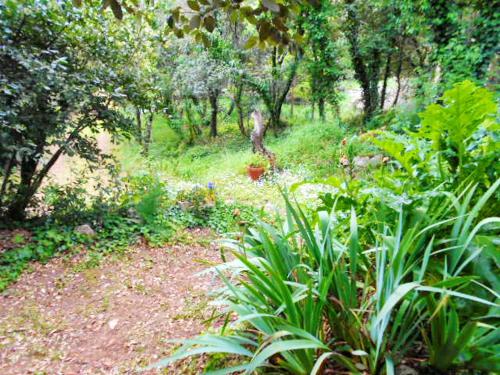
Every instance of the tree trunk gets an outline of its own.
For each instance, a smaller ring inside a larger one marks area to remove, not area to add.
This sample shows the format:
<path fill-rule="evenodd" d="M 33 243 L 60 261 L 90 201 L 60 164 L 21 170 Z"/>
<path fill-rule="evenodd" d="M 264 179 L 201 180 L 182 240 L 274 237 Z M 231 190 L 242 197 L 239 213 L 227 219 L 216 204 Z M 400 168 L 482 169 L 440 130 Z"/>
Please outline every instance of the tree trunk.
<path fill-rule="evenodd" d="M 142 124 L 142 113 L 140 108 L 138 107 L 135 108 L 136 122 L 136 126 L 138 137 L 139 143 L 142 144 L 143 144 Z"/>
<path fill-rule="evenodd" d="M 295 60 L 292 64 L 290 68 L 289 74 L 286 81 L 281 93 L 276 93 L 275 100 L 273 104 L 273 109 L 270 114 L 271 116 L 271 124 L 275 131 L 282 126 L 281 119 L 282 107 L 290 90 L 291 86 L 296 74 L 299 62 L 299 58 L 297 56 Z"/>
<path fill-rule="evenodd" d="M 218 134 L 217 129 L 217 124 L 218 102 L 218 94 L 217 92 L 214 92 L 210 93 L 209 98 L 211 109 L 210 130 L 210 135 L 213 137 L 217 137 Z"/>
<path fill-rule="evenodd" d="M 26 217 L 26 209 L 29 203 L 30 198 L 29 194 L 22 192 L 18 190 L 15 197 L 9 206 L 7 213 L 7 217 L 13 221 L 23 221 Z"/>
<path fill-rule="evenodd" d="M 362 90 L 362 96 L 365 121 L 369 120 L 378 108 L 379 104 L 378 87 L 378 82 L 380 66 L 380 50 L 375 47 L 370 55 L 366 59 L 361 50 L 359 38 L 360 26 L 360 21 L 354 7 L 354 1 L 349 1 L 347 11 L 347 30 L 346 34 L 349 44 L 349 49 L 353 64 L 356 80 L 360 83 Z"/>
<path fill-rule="evenodd" d="M 387 84 L 390 74 L 390 69 L 392 56 L 392 52 L 389 52 L 387 57 L 384 75 L 383 85 L 381 93 L 380 105 L 380 109 L 383 110 L 384 108 L 385 100 L 386 98 Z"/>
<path fill-rule="evenodd" d="M 326 118 L 325 113 L 325 100 L 324 98 L 320 98 L 318 102 L 318 108 L 319 116 L 321 120 L 321 121 L 325 121 Z"/>
<path fill-rule="evenodd" d="M 244 122 L 244 116 L 243 109 L 240 107 L 242 106 L 237 106 L 238 118 L 238 124 L 240 132 L 244 137 L 245 135 L 246 137 L 247 133 Z"/>
<path fill-rule="evenodd" d="M 193 116 L 194 118 L 191 108 L 191 103 L 190 99 L 184 99 L 184 112 L 186 116 L 188 134 L 189 132 L 188 144 L 192 144 L 197 136 L 200 135 L 201 132 L 199 128 L 194 121 Z"/>
<path fill-rule="evenodd" d="M 282 74 L 277 74 L 277 64 L 282 64 L 284 59 L 277 59 L 276 54 L 273 54 L 272 65 L 273 63 L 273 80 L 271 86 L 270 92 L 265 92 L 260 89 L 256 90 L 261 96 L 265 104 L 270 116 L 268 124 L 276 133 L 277 131 L 282 125 L 281 119 L 282 107 L 290 90 L 293 81 L 296 75 L 299 62 L 301 56 L 296 56 L 289 69 L 288 74 L 283 85 L 279 84 Z"/>
<path fill-rule="evenodd" d="M 365 119 L 370 120 L 379 108 L 380 97 L 379 94 L 379 87 L 378 87 L 380 75 L 381 61 L 381 52 L 379 49 L 375 49 L 372 53 L 369 59 L 368 64 L 369 77 L 368 75 L 370 91 L 369 99 L 370 101 L 368 106 L 365 110 Z"/>
<path fill-rule="evenodd" d="M 273 170 L 275 168 L 276 160 L 275 154 L 270 151 L 265 147 L 263 142 L 266 130 L 266 126 L 264 125 L 262 115 L 260 111 L 256 110 L 252 114 L 254 121 L 254 128 L 251 134 L 251 139 L 254 153 L 260 153 L 267 157 Z"/>
<path fill-rule="evenodd" d="M 227 117 L 231 115 L 233 112 L 236 106 L 235 100 L 233 99 L 232 98 L 230 105 L 230 106 L 226 114 Z"/>
<path fill-rule="evenodd" d="M 291 87 L 290 94 L 290 117 L 293 118 L 294 110 L 294 105 L 295 99 L 293 94 L 293 90 Z M 292 81 L 292 85 L 293 87 L 293 83 Z"/>
<path fill-rule="evenodd" d="M 13 168 L 15 163 L 15 160 L 16 152 L 12 152 L 12 156 L 10 157 L 6 163 L 4 170 L 4 174 L 2 184 L 0 190 L 0 203 L 2 203 L 3 199 L 2 199 L 5 195 L 7 188 L 8 182 Z"/>
<path fill-rule="evenodd" d="M 270 115 L 269 119 L 268 124 L 266 127 L 265 131 L 266 133 L 268 128 L 274 129 L 273 130 L 275 135 L 276 133 L 277 135 L 277 131 L 280 126 L 280 113 L 275 109 L 274 109 L 270 111 Z"/>
<path fill-rule="evenodd" d="M 375 84 L 379 82 L 377 82 L 370 80 L 362 84 L 362 96 L 364 111 L 364 117 L 365 121 L 370 120 L 373 116 L 378 108 L 379 97 L 378 94 L 378 85 Z"/>
<path fill-rule="evenodd" d="M 85 127 L 78 127 L 73 130 L 64 143 L 52 156 L 46 164 L 36 173 L 38 165 L 38 156 L 43 154 L 46 142 L 45 137 L 41 137 L 34 153 L 26 156 L 21 162 L 20 169 L 21 180 L 16 193 L 8 208 L 7 216 L 13 220 L 23 220 L 26 216 L 26 210 L 31 200 L 40 187 L 44 178 L 46 177 L 49 171 L 57 161 L 67 147 Z"/>
<path fill-rule="evenodd" d="M 234 101 L 237 110 L 238 118 L 238 124 L 240 132 L 243 136 L 246 136 L 247 134 L 244 123 L 244 113 L 242 103 L 243 88 L 244 84 L 242 80 L 238 85 L 237 90 Z"/>
<path fill-rule="evenodd" d="M 152 128 L 153 124 L 154 116 L 153 112 L 150 112 L 150 113 L 147 120 L 145 132 L 143 142 L 143 155 L 148 157 L 150 145 L 152 140 Z"/>
<path fill-rule="evenodd" d="M 402 45 L 401 44 L 400 48 L 398 60 L 397 70 L 396 72 L 397 88 L 396 94 L 394 100 L 392 104 L 392 107 L 396 105 L 399 99 L 401 88 L 401 75 L 402 71 L 403 55 Z"/>
<path fill-rule="evenodd" d="M 21 179 L 16 192 L 9 206 L 7 213 L 8 217 L 16 221 L 24 220 L 25 216 L 25 212 L 30 200 L 34 193 L 33 188 L 33 178 L 35 174 L 37 165 L 38 164 L 34 154 L 32 154 L 22 160 L 20 167 L 20 175 Z"/>

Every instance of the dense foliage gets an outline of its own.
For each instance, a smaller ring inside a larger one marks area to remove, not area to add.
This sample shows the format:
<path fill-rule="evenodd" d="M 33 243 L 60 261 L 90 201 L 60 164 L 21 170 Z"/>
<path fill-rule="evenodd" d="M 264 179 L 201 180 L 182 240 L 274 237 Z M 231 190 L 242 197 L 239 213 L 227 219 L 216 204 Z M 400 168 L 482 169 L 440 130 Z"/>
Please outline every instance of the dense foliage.
<path fill-rule="evenodd" d="M 258 212 L 253 208 L 243 204 L 225 202 L 218 199 L 215 188 L 208 188 L 196 185 L 180 191 L 170 189 L 165 183 L 150 175 L 141 175 L 118 181 L 115 185 L 100 191 L 99 195 L 89 198 L 85 189 L 86 181 L 78 181 L 69 186 L 51 185 L 45 193 L 44 202 L 50 213 L 44 220 L 24 227 L 32 232 L 30 238 L 21 237 L 16 241 L 19 245 L 0 254 L 0 292 L 16 280 L 32 261 L 48 262 L 54 256 L 62 255 L 70 256 L 85 250 L 88 255 L 84 267 L 96 267 L 104 255 L 122 252 L 142 238 L 151 246 L 161 246 L 177 240 L 185 228 L 209 228 L 218 233 L 230 233 L 248 225 L 254 221 Z M 92 234 L 77 231 L 78 225 L 88 225 L 96 231 Z"/>
<path fill-rule="evenodd" d="M 224 263 L 210 269 L 221 281 L 213 316 L 224 322 L 208 334 L 186 340 L 177 352 L 152 367 L 160 367 L 197 355 L 218 353 L 208 367 L 216 373 L 276 373 L 311 374 L 330 373 L 395 374 L 413 370 L 426 374 L 500 372 L 498 248 L 500 222 L 498 88 L 498 30 L 500 13 L 497 2 L 428 0 L 295 0 L 227 1 L 188 0 L 185 4 L 147 1 L 7 0 L 0 2 L 0 238 L 16 233 L 0 251 L 0 291 L 7 289 L 34 261 L 47 262 L 54 256 L 84 255 L 83 267 L 96 267 L 108 254 L 121 253 L 138 242 L 154 248 L 186 240 L 192 228 L 206 228 L 229 239 L 224 242 L 232 256 L 221 250 Z M 246 175 L 258 166 L 266 172 L 254 183 Z"/>
<path fill-rule="evenodd" d="M 39 4 L 34 2 L 21 3 L 9 1 L 1 5 L 1 50 L 0 61 L 2 68 L 0 75 L 1 89 L 0 103 L 1 139 L 0 159 L 2 166 L 1 202 L 11 219 L 24 219 L 26 209 L 51 168 L 62 154 L 78 155 L 90 162 L 98 162 L 99 154 L 93 134 L 102 129 L 116 134 L 130 130 L 130 123 L 116 107 L 116 103 L 123 99 L 120 77 L 116 67 L 126 62 L 128 52 L 119 45 L 119 36 L 113 41 L 113 25 L 106 24 L 94 9 L 84 14 L 76 10 L 68 3 L 58 6 L 43 2 Z"/>
<path fill-rule="evenodd" d="M 419 129 L 412 137 L 394 142 L 395 135 L 383 133 L 384 139 L 374 141 L 395 158 L 395 166 L 389 166 L 377 183 L 357 179 L 351 180 L 347 198 L 338 180 L 322 181 L 340 188 L 319 209 L 311 211 L 292 203 L 285 194 L 286 212 L 271 224 L 264 222 L 248 230 L 243 241 L 227 242 L 236 259 L 214 269 L 226 286 L 218 294 L 229 318 L 234 313 L 238 319 L 223 327 L 219 335 L 204 335 L 187 341 L 177 353 L 156 365 L 162 366 L 182 358 L 202 353 L 219 352 L 239 356 L 241 364 L 217 373 L 252 372 L 259 368 L 298 374 L 316 374 L 326 370 L 393 374 L 405 357 L 417 358 L 411 366 L 424 372 L 466 368 L 481 370 L 498 370 L 498 339 L 495 314 L 498 309 L 498 257 L 495 250 L 500 220 L 488 214 L 498 212 L 498 171 L 491 171 L 492 181 L 477 163 L 495 156 L 497 149 L 466 147 L 465 139 L 483 142 L 492 123 L 495 107 L 489 93 L 466 81 L 443 94 L 444 107 L 433 103 L 422 114 Z M 474 162 L 477 175 L 469 173 L 464 181 L 464 168 Z M 419 139 L 431 139 L 429 146 Z M 428 362 L 418 360 L 428 356 Z M 453 143 L 458 136 L 461 142 Z"/>
<path fill-rule="evenodd" d="M 335 3 L 299 1 L 221 4 L 193 1 L 188 2 L 189 11 L 181 7 L 168 8 L 167 4 L 125 4 L 117 0 L 104 3 L 121 22 L 116 22 L 108 12 L 100 13 L 97 4 L 43 1 L 39 3 L 6 1 L 2 5 L 2 76 L 1 116 L 2 212 L 7 217 L 19 220 L 26 216 L 26 211 L 52 167 L 62 155 L 78 155 L 94 165 L 100 156 L 93 134 L 104 131 L 114 134 L 131 133 L 142 145 L 144 155 L 149 154 L 155 113 L 168 113 L 170 126 L 189 144 L 193 144 L 208 126 L 211 137 L 217 137 L 221 113 L 237 111 L 239 132 L 246 135 L 250 112 L 262 103 L 267 119 L 265 126 L 279 132 L 288 124 L 282 118 L 284 104 L 296 102 L 294 88 L 303 79 L 309 80 L 309 89 L 305 99 L 313 108 L 317 105 L 321 119 L 325 119 L 325 105 L 330 104 L 337 110 L 341 97 L 340 80 L 352 76 L 360 86 L 365 122 L 380 111 L 398 102 L 411 85 L 419 95 L 418 102 L 426 103 L 454 83 L 467 77 L 483 83 L 492 77 L 495 66 L 497 13 L 494 5 L 480 1 L 453 4 L 439 1 L 344 1 Z M 391 77 L 396 83 L 396 92 L 390 96 Z M 166 23 L 155 15 L 170 13 Z M 124 17 L 124 10 L 131 14 Z"/>

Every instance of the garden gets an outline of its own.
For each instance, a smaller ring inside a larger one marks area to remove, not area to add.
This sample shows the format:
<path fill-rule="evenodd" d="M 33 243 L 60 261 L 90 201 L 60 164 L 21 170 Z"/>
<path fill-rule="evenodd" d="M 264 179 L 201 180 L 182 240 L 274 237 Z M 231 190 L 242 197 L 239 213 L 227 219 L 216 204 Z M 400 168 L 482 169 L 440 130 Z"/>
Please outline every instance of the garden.
<path fill-rule="evenodd" d="M 500 371 L 499 186 L 500 132 L 498 104 L 499 9 L 493 1 L 379 0 L 305 1 L 301 0 L 219 1 L 7 0 L 0 2 L 0 373 L 5 374 L 400 374 L 493 374 Z"/>

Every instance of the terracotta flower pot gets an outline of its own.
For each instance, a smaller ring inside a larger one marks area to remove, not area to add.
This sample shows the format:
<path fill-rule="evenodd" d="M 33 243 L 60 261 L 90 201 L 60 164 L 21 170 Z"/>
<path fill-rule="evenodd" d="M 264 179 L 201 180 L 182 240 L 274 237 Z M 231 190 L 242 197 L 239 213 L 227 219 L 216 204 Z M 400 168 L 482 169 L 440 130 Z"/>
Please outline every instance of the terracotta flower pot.
<path fill-rule="evenodd" d="M 262 175 L 264 174 L 265 170 L 265 168 L 263 167 L 258 167 L 248 166 L 248 169 L 247 167 L 249 177 L 254 181 L 255 181 L 259 180 Z"/>

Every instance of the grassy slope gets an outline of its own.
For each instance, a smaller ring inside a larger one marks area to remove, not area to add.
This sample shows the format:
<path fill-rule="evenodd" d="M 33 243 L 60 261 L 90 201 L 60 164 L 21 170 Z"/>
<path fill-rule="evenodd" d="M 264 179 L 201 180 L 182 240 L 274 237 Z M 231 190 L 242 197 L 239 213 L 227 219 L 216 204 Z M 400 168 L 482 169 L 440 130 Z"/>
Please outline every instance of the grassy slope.
<path fill-rule="evenodd" d="M 205 184 L 210 181 L 215 183 L 218 188 L 218 193 L 227 199 L 235 199 L 249 203 L 258 203 L 273 202 L 277 196 L 278 190 L 276 186 L 270 183 L 256 184 L 250 181 L 246 175 L 246 167 L 252 154 L 250 140 L 239 134 L 234 117 L 220 124 L 220 136 L 213 141 L 205 133 L 195 145 L 187 146 L 182 143 L 181 137 L 172 130 L 164 118 L 158 117 L 154 121 L 153 140 L 150 156 L 146 159 L 140 155 L 140 147 L 134 142 L 122 144 L 119 150 L 119 155 L 124 171 L 128 173 L 139 173 L 143 171 L 157 172 L 164 178 L 170 179 L 173 184 L 183 181 Z M 268 134 L 265 143 L 277 155 L 278 165 L 285 171 L 279 174 L 276 182 L 280 185 L 286 185 L 307 178 L 325 177 L 336 172 L 340 155 L 339 147 L 342 139 L 352 133 L 329 113 L 325 122 L 310 119 L 310 109 L 303 107 L 295 107 L 293 117 L 289 117 L 290 109 L 285 107 L 284 118 L 290 125 L 286 131 L 279 135 Z"/>

